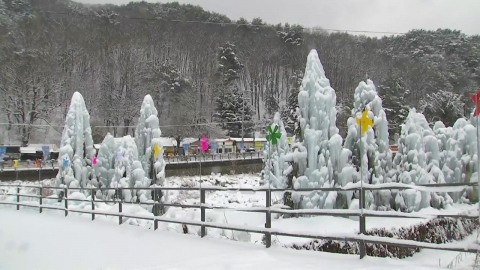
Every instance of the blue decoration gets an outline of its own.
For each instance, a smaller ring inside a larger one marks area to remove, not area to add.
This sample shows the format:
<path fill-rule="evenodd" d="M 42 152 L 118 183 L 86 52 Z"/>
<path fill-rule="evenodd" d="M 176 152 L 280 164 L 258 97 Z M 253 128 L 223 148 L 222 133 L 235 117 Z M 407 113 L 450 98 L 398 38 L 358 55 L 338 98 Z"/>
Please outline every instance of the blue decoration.
<path fill-rule="evenodd" d="M 49 150 L 49 146 L 42 146 L 42 149 L 44 160 L 47 160 L 49 157 L 49 152 L 50 154 Z"/>
<path fill-rule="evenodd" d="M 185 155 L 188 155 L 189 145 L 190 144 L 185 144 L 187 143 L 183 144 L 183 150 Z"/>
<path fill-rule="evenodd" d="M 5 157 L 6 151 L 6 147 L 4 146 L 0 146 L 0 160 L 3 160 L 4 155 Z"/>
<path fill-rule="evenodd" d="M 68 167 L 69 165 L 69 160 L 66 158 L 63 159 L 63 164 L 62 164 L 64 168 Z"/>
<path fill-rule="evenodd" d="M 216 142 L 211 142 L 210 145 L 213 150 L 214 153 L 217 153 L 218 145 Z"/>

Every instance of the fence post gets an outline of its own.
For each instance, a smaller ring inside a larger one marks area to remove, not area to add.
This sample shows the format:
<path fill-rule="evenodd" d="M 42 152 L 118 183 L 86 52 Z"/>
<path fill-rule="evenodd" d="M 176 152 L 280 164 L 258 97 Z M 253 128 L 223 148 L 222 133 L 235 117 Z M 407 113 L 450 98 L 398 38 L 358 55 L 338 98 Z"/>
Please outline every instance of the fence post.
<path fill-rule="evenodd" d="M 68 214 L 68 189 L 66 188 L 64 188 L 64 198 L 65 212 L 65 216 L 69 215 Z"/>
<path fill-rule="evenodd" d="M 362 213 L 361 216 L 359 218 L 360 234 L 363 234 L 363 236 L 366 232 L 366 228 L 365 217 Z M 360 260 L 361 259 L 363 259 L 366 255 L 366 247 L 364 242 L 363 241 L 359 241 Z M 360 191 L 360 205 L 361 209 L 364 209 L 365 207 L 365 191 L 366 190 L 362 189 Z"/>
<path fill-rule="evenodd" d="M 158 220 L 156 219 L 154 219 L 154 230 L 157 230 L 158 228 Z"/>
<path fill-rule="evenodd" d="M 91 194 L 91 198 L 92 202 L 91 200 L 92 216 L 92 222 L 95 218 L 95 213 L 92 212 L 95 210 L 95 202 L 94 204 L 95 197 L 95 193 L 94 189 L 92 189 Z"/>
<path fill-rule="evenodd" d="M 40 205 L 39 209 L 39 213 L 42 213 L 43 209 L 42 207 L 43 201 L 43 188 L 41 187 L 39 187 L 39 196 L 40 194 L 39 201 L 39 205 Z"/>
<path fill-rule="evenodd" d="M 122 212 L 122 202 L 120 199 L 119 204 L 119 213 L 121 214 Z M 119 215 L 119 225 L 123 224 L 122 223 L 122 216 L 123 215 Z"/>
<path fill-rule="evenodd" d="M 205 212 L 206 211 L 204 206 L 205 202 L 205 191 L 204 189 L 200 189 L 200 200 L 201 206 L 200 204 L 201 214 L 201 220 L 202 224 L 206 221 L 206 217 Z M 201 237 L 205 237 L 206 235 L 206 229 L 204 225 L 202 225 L 201 228 Z"/>
<path fill-rule="evenodd" d="M 17 202 L 17 210 L 20 210 L 20 204 L 19 206 L 20 200 L 20 194 L 19 196 L 20 192 L 20 187 L 17 187 L 17 194 L 16 198 Z"/>
<path fill-rule="evenodd" d="M 271 228 L 271 215 L 270 211 L 271 201 L 271 192 L 272 191 L 268 190 L 266 192 L 266 209 L 267 207 L 266 215 L 266 219 L 265 228 Z M 267 232 L 266 234 L 265 232 L 265 238 L 266 248 L 269 248 L 271 245 L 271 233 Z"/>

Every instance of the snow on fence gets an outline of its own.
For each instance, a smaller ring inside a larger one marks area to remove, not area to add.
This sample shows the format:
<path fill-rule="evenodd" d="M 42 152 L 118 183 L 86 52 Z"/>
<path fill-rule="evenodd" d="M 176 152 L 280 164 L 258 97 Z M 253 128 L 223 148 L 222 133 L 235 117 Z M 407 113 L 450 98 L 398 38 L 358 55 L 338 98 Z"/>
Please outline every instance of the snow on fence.
<path fill-rule="evenodd" d="M 366 257 L 365 244 L 377 244 L 409 248 L 421 248 L 460 252 L 477 253 L 480 249 L 479 244 L 459 244 L 455 243 L 437 244 L 375 236 L 365 235 L 366 217 L 407 218 L 455 218 L 478 219 L 480 214 L 427 214 L 377 211 L 362 209 L 355 210 L 329 209 L 313 209 L 291 210 L 285 206 L 279 207 L 271 206 L 271 192 L 289 191 L 294 192 L 330 191 L 360 190 L 363 195 L 366 190 L 378 190 L 393 189 L 397 190 L 414 189 L 429 192 L 454 192 L 478 185 L 475 183 L 431 184 L 414 186 L 397 183 L 384 184 L 372 185 L 365 184 L 362 190 L 357 184 L 352 184 L 342 188 L 276 189 L 270 189 L 266 186 L 255 188 L 197 187 L 169 187 L 147 188 L 125 188 L 130 191 L 137 190 L 150 190 L 154 192 L 161 190 L 194 191 L 200 191 L 200 205 L 166 204 L 160 202 L 142 203 L 142 205 L 165 206 L 188 208 L 199 208 L 201 212 L 201 221 L 146 215 L 139 215 L 122 213 L 122 204 L 127 203 L 122 200 L 97 200 L 94 195 L 88 199 L 80 199 L 68 198 L 69 191 L 86 190 L 79 188 L 68 188 L 33 186 L 5 185 L 0 183 L 0 187 L 16 187 L 16 194 L 3 194 L 3 196 L 16 196 L 16 202 L 8 201 L 0 201 L 4 205 L 15 205 L 18 211 L 21 206 L 39 208 L 40 213 L 45 209 L 64 211 L 66 217 L 69 212 L 90 214 L 93 221 L 96 215 L 114 216 L 119 218 L 119 224 L 122 224 L 123 218 L 133 218 L 154 221 L 154 230 L 158 229 L 158 222 L 174 223 L 184 225 L 199 226 L 201 230 L 201 237 L 206 236 L 206 228 L 212 228 L 264 234 L 266 247 L 271 247 L 271 235 L 352 242 L 357 242 L 360 248 L 360 258 Z M 326 234 L 315 234 L 298 231 L 289 231 L 271 228 L 272 220 L 272 214 L 303 214 L 321 216 L 348 217 L 354 216 L 359 218 L 360 233 Z M 266 196 L 266 207 L 237 208 L 218 207 L 204 203 L 206 191 L 264 192 Z M 237 211 L 266 213 L 265 228 L 231 225 L 206 221 L 206 209 L 217 209 Z M 64 198 L 58 198 L 59 203 L 63 200 L 64 206 L 43 205 L 43 199 L 53 199 L 44 195 L 43 189 L 63 190 Z M 102 203 L 118 203 L 118 213 L 96 210 L 95 202 Z M 91 210 L 68 209 L 68 201 L 91 202 Z M 38 189 L 40 195 L 20 194 L 20 188 L 27 188 Z M 38 205 L 20 202 L 20 197 L 38 198 Z M 120 190 L 124 188 L 99 188 L 90 190 L 91 194 L 95 194 L 95 191 Z"/>

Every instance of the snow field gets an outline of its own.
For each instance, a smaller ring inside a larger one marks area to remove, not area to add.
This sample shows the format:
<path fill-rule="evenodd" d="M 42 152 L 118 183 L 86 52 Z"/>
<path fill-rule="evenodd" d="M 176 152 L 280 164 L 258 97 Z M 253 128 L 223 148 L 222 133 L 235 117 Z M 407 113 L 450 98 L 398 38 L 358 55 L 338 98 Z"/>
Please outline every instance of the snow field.
<path fill-rule="evenodd" d="M 285 269 L 316 269 L 323 265 L 333 270 L 350 269 L 355 265 L 355 269 L 374 270 L 389 269 L 393 270 L 414 269 L 418 270 L 439 269 L 438 267 L 423 265 L 428 263 L 367 257 L 359 261 L 358 256 L 313 252 L 303 252 L 273 247 L 269 249 L 260 246 L 232 241 L 220 241 L 216 239 L 202 239 L 185 235 L 174 235 L 169 233 L 142 229 L 134 226 L 119 225 L 101 220 L 90 221 L 73 215 L 66 218 L 48 213 L 42 214 L 35 214 L 28 211 L 17 211 L 1 207 L 0 215 L 0 269 L 57 269 L 84 270 L 88 269 L 119 270 L 124 269 L 153 270 L 187 270 L 194 269 L 217 270 Z"/>

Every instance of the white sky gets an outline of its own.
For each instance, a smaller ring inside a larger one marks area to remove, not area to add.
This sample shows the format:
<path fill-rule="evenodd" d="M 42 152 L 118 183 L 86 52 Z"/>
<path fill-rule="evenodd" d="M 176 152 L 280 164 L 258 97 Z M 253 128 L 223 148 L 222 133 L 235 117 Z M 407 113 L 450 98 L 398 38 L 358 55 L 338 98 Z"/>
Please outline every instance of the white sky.
<path fill-rule="evenodd" d="M 439 28 L 447 28 L 460 30 L 469 35 L 480 34 L 480 0 L 176 0 L 180 3 L 199 5 L 205 9 L 226 15 L 232 19 L 243 17 L 249 20 L 258 17 L 269 23 L 285 23 L 298 24 L 308 27 L 318 26 L 329 29 L 354 30 L 390 32 L 406 32 L 412 29 L 422 29 L 435 30 Z M 111 3 L 116 4 L 126 4 L 131 0 L 76 0 L 77 2 L 97 4 Z M 161 1 L 147 0 L 147 2 L 169 2 Z"/>

